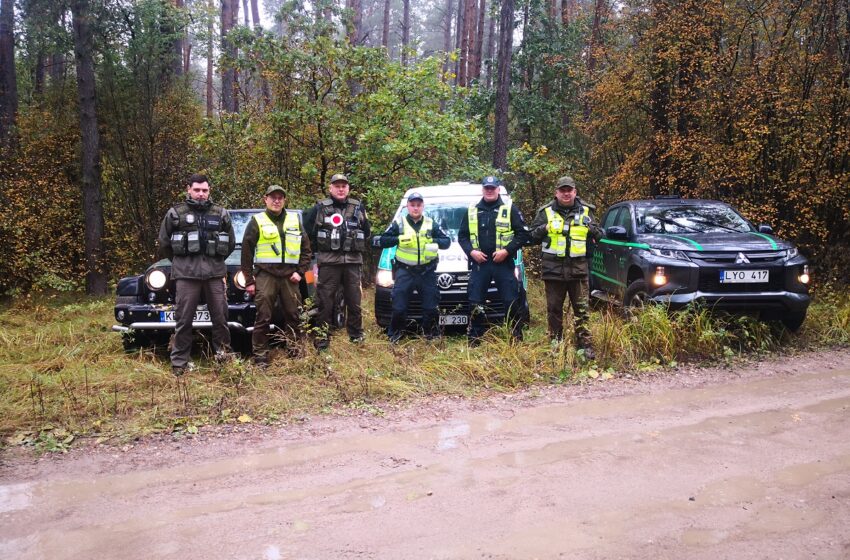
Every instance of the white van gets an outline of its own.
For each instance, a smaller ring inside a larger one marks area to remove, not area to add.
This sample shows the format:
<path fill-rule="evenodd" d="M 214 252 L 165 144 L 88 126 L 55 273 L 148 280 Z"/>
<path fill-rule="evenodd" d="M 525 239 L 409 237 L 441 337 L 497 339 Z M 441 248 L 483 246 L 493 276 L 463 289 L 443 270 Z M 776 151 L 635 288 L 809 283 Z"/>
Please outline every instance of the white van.
<path fill-rule="evenodd" d="M 425 214 L 441 225 L 452 241 L 449 248 L 439 251 L 439 260 L 436 272 L 440 291 L 439 322 L 442 327 L 466 327 L 470 312 L 467 291 L 470 267 L 467 258 L 457 241 L 458 232 L 469 207 L 482 198 L 482 185 L 464 182 L 455 182 L 444 185 L 418 187 L 405 191 L 393 219 L 397 220 L 407 213 L 406 204 L 407 198 L 414 190 L 424 197 Z M 391 295 L 393 285 L 396 247 L 383 249 L 379 261 L 376 278 L 375 315 L 378 325 L 384 328 L 389 326 L 392 312 Z M 490 285 L 487 298 L 488 320 L 495 324 L 505 319 L 505 310 L 494 284 Z M 520 283 L 521 318 L 527 317 L 526 277 L 520 249 L 515 260 L 515 273 Z M 421 327 L 422 314 L 421 297 L 415 291 L 408 305 L 408 319 L 412 331 Z M 511 200 L 505 188 L 501 185 L 500 194 L 504 200 Z"/>

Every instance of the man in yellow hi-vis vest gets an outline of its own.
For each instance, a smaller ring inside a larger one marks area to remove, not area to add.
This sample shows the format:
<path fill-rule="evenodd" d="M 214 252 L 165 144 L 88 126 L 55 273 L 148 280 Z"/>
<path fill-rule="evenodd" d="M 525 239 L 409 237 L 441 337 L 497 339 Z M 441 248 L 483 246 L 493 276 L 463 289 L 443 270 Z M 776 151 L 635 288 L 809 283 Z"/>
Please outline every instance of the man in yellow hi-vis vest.
<path fill-rule="evenodd" d="M 262 367 L 268 363 L 268 336 L 272 314 L 276 301 L 280 299 L 285 324 L 278 326 L 284 330 L 289 350 L 294 350 L 294 341 L 302 335 L 299 313 L 301 302 L 299 283 L 310 267 L 312 254 L 309 240 L 299 213 L 285 209 L 286 192 L 280 185 L 270 185 L 265 192 L 264 199 L 266 210 L 253 216 L 246 227 L 242 242 L 241 268 L 245 278 L 246 292 L 254 297 L 256 305 L 256 315 L 252 337 L 253 361 Z"/>
<path fill-rule="evenodd" d="M 422 329 L 427 339 L 439 338 L 439 302 L 440 298 L 436 272 L 439 258 L 438 249 L 447 249 L 451 243 L 451 239 L 433 219 L 424 215 L 424 198 L 419 192 L 413 192 L 407 198 L 407 214 L 392 222 L 382 235 L 373 237 L 372 246 L 386 248 L 396 246 L 394 281 L 392 293 L 392 314 L 388 333 L 391 343 L 397 344 L 408 329 L 407 314 L 411 295 L 415 288 L 422 300 Z"/>
<path fill-rule="evenodd" d="M 563 305 L 568 294 L 574 317 L 576 344 L 578 349 L 582 350 L 587 359 L 595 358 L 588 326 L 589 319 L 588 306 L 588 276 L 587 243 L 588 235 L 597 239 L 602 235 L 590 216 L 590 206 L 577 197 L 576 183 L 572 177 L 566 176 L 557 180 L 553 200 L 539 209 L 531 226 L 532 241 L 542 244 L 542 276 L 546 290 L 548 332 L 553 344 L 560 344 L 563 336 Z"/>

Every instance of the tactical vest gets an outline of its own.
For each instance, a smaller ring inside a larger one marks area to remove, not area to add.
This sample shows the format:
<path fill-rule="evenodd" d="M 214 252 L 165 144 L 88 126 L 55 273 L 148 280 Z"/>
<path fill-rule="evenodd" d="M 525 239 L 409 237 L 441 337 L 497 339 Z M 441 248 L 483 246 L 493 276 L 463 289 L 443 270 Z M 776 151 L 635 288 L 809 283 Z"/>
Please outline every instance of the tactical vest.
<path fill-rule="evenodd" d="M 331 197 L 320 201 L 316 217 L 317 233 L 316 237 L 317 251 L 365 252 L 367 248 L 365 234 L 361 226 L 358 211 L 361 205 L 360 201 L 349 198 L 343 211 L 339 225 L 334 225 L 334 215 L 339 213 Z"/>
<path fill-rule="evenodd" d="M 553 210 L 552 206 L 547 206 L 545 210 L 548 226 L 548 246 L 544 245 L 542 252 L 559 257 L 566 257 L 567 237 L 564 233 L 565 223 L 564 217 Z M 569 254 L 570 258 L 586 256 L 586 244 L 589 228 L 581 222 L 583 216 L 589 217 L 589 209 L 582 206 L 579 212 L 575 214 L 568 225 L 569 239 Z"/>
<path fill-rule="evenodd" d="M 514 238 L 514 234 L 511 225 L 511 214 L 512 202 L 505 202 L 498 208 L 498 212 L 495 223 L 496 231 L 496 250 L 506 249 L 508 245 Z M 478 236 L 478 225 L 477 206 L 473 205 L 468 208 L 468 215 L 470 238 L 473 250 L 479 250 L 480 246 Z"/>
<path fill-rule="evenodd" d="M 195 210 L 188 204 L 184 202 L 174 206 L 171 213 L 172 225 L 171 246 L 174 256 L 188 256 L 204 254 L 209 257 L 226 257 L 229 253 L 229 234 L 225 227 L 226 211 L 222 207 L 212 204 L 206 212 L 199 212 Z"/>
<path fill-rule="evenodd" d="M 278 264 L 282 262 L 289 264 L 298 264 L 300 259 L 302 239 L 300 217 L 298 213 L 293 211 L 286 211 L 283 225 L 284 235 L 284 241 L 283 246 L 284 256 L 281 260 L 281 240 L 279 228 L 264 211 L 253 216 L 259 228 L 259 236 L 255 252 L 255 263 Z"/>
<path fill-rule="evenodd" d="M 411 266 L 416 266 L 430 263 L 438 258 L 438 245 L 434 243 L 431 237 L 433 222 L 431 218 L 425 217 L 418 233 L 411 225 L 406 218 L 402 217 L 401 221 L 402 233 L 399 237 L 399 242 L 395 257 L 398 262 Z"/>

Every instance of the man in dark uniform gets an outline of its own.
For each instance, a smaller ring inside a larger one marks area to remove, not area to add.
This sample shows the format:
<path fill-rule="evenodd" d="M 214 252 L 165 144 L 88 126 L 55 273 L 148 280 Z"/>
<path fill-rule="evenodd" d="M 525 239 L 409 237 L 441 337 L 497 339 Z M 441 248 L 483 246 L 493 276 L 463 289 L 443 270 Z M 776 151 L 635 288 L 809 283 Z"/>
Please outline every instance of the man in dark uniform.
<path fill-rule="evenodd" d="M 266 189 L 264 197 L 266 211 L 254 215 L 247 225 L 242 239 L 241 268 L 246 280 L 246 291 L 254 297 L 257 310 L 252 337 L 253 361 L 260 366 L 268 365 L 268 336 L 272 314 L 276 301 L 280 300 L 283 313 L 285 334 L 289 350 L 294 350 L 294 341 L 303 335 L 300 320 L 301 297 L 299 283 L 310 267 L 312 254 L 309 239 L 304 228 L 300 213 L 286 210 L 286 192 L 280 185 L 271 185 Z"/>
<path fill-rule="evenodd" d="M 566 296 L 569 295 L 574 318 L 576 347 L 584 350 L 584 356 L 588 359 L 595 359 L 589 332 L 587 237 L 600 238 L 601 232 L 590 216 L 591 207 L 577 197 L 576 183 L 571 176 L 560 177 L 556 183 L 554 200 L 539 209 L 531 226 L 532 242 L 542 243 L 542 275 L 546 292 L 548 333 L 553 344 L 560 344 L 563 336 L 563 307 Z"/>
<path fill-rule="evenodd" d="M 175 312 L 176 327 L 171 355 L 172 372 L 178 376 L 195 367 L 190 360 L 193 321 L 201 294 L 204 294 L 212 324 L 212 338 L 217 360 L 222 360 L 230 356 L 230 333 L 227 323 L 227 308 L 225 279 L 227 271 L 225 260 L 235 247 L 234 231 L 229 215 L 225 209 L 212 203 L 210 199 L 210 186 L 207 176 L 196 174 L 189 177 L 186 200 L 169 209 L 162 223 L 159 234 L 159 248 L 162 256 L 172 260 L 171 279 L 176 283 Z"/>
<path fill-rule="evenodd" d="M 501 184 L 497 177 L 489 176 L 482 180 L 482 200 L 470 207 L 460 226 L 458 237 L 458 242 L 468 257 L 471 268 L 468 290 L 470 309 L 469 341 L 473 345 L 477 345 L 485 331 L 486 311 L 484 306 L 491 279 L 495 284 L 506 308 L 506 319 L 511 326 L 514 338 L 522 340 L 519 303 L 519 285 L 514 271 L 517 252 L 528 241 L 528 232 L 521 213 L 511 202 L 505 202 L 501 197 L 499 191 Z"/>
<path fill-rule="evenodd" d="M 382 235 L 373 237 L 373 246 L 384 248 L 398 246 L 395 257 L 395 281 L 392 292 L 392 315 L 388 333 L 391 342 L 396 345 L 401 339 L 407 325 L 407 312 L 410 296 L 415 288 L 422 297 L 423 331 L 427 339 L 439 338 L 438 309 L 440 296 L 437 281 L 436 270 L 438 262 L 438 249 L 447 249 L 451 243 L 451 239 L 442 229 L 439 224 L 428 217 L 423 216 L 424 208 L 424 199 L 420 193 L 414 192 L 407 197 L 407 215 L 392 223 Z"/>
<path fill-rule="evenodd" d="M 311 238 L 314 242 L 319 270 L 317 284 L 318 308 L 318 325 L 323 328 L 316 345 L 320 351 L 329 347 L 329 326 L 331 322 L 336 294 L 342 289 L 347 318 L 346 327 L 350 340 L 356 344 L 364 341 L 361 304 L 361 271 L 364 253 L 368 248 L 370 226 L 365 209 L 360 201 L 349 197 L 350 185 L 346 176 L 342 174 L 336 174 L 331 177 L 329 188 L 330 197 L 319 201 L 304 220 Z"/>

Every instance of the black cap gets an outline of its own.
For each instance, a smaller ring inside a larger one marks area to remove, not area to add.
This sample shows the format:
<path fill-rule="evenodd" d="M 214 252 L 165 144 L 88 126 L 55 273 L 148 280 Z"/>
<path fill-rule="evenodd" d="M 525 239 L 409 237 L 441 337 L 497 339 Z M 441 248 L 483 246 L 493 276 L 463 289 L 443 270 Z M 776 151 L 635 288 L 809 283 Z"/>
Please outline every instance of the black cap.
<path fill-rule="evenodd" d="M 331 185 L 332 184 L 338 182 L 345 182 L 346 184 L 350 184 L 348 179 L 347 178 L 344 174 L 339 173 L 333 175 L 330 180 Z"/>
<path fill-rule="evenodd" d="M 422 195 L 418 192 L 413 192 L 408 196 L 407 200 L 408 202 L 416 200 L 424 201 L 424 199 Z"/>
<path fill-rule="evenodd" d="M 501 184 L 501 182 L 497 177 L 493 176 L 487 176 L 482 179 L 481 184 L 482 182 L 482 187 L 494 187 L 498 188 Z"/>

